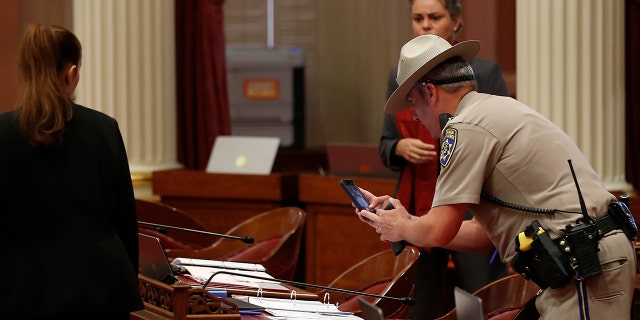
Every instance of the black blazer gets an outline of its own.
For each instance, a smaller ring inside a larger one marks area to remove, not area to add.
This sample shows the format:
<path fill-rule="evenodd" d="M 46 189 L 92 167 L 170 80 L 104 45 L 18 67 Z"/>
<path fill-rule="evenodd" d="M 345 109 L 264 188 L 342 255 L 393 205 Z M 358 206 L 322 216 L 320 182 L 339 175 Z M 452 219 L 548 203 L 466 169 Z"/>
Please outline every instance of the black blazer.
<path fill-rule="evenodd" d="M 0 314 L 8 319 L 28 319 L 58 314 L 80 313 L 86 310 L 123 313 L 143 308 L 137 283 L 138 259 L 137 223 L 133 191 L 125 148 L 116 120 L 95 110 L 75 105 L 72 120 L 67 121 L 61 145 L 49 150 L 33 147 L 21 135 L 15 125 L 13 113 L 0 114 L 0 251 L 2 257 L 0 285 L 4 297 L 0 301 Z"/>

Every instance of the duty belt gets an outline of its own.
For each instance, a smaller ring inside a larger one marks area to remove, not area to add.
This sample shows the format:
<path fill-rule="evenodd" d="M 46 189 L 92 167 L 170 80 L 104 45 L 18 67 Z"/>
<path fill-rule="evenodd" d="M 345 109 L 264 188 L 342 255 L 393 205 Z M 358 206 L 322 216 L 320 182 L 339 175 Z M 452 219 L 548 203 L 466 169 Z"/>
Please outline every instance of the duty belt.
<path fill-rule="evenodd" d="M 620 229 L 625 233 L 630 240 L 635 239 L 637 235 L 637 228 L 632 216 L 625 205 L 620 202 L 611 202 L 607 213 L 597 218 L 589 218 L 589 222 L 566 226 L 567 233 L 562 237 L 552 241 L 547 233 L 536 219 L 525 230 L 516 236 L 516 254 L 512 263 L 513 269 L 531 279 L 542 288 L 550 287 L 558 288 L 567 284 L 572 277 L 580 281 L 587 278 L 599 275 L 602 271 L 598 256 L 599 246 L 599 241 L 609 232 Z"/>

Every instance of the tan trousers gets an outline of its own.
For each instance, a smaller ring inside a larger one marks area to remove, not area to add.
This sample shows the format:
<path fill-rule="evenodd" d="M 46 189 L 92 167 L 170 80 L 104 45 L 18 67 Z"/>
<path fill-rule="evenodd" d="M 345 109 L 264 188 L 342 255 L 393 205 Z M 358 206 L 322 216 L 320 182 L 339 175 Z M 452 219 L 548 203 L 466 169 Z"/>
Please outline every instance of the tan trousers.
<path fill-rule="evenodd" d="M 608 319 L 630 319 L 630 314 L 636 276 L 636 255 L 632 244 L 626 237 L 622 231 L 616 230 L 606 235 L 599 243 L 599 258 L 603 269 L 603 274 L 585 280 L 587 285 L 588 311 L 591 320 Z M 540 314 L 540 319 L 581 319 L 575 279 L 570 284 L 562 288 L 554 289 L 548 288 L 536 299 L 536 307 Z"/>

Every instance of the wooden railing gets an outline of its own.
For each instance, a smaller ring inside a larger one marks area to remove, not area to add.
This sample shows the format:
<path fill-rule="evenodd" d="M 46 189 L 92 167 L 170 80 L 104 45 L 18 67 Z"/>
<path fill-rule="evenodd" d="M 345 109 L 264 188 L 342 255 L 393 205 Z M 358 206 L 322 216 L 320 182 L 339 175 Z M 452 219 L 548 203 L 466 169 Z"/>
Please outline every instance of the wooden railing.
<path fill-rule="evenodd" d="M 139 275 L 138 280 L 140 290 L 145 307 L 145 309 L 131 314 L 131 319 L 141 320 L 158 319 L 188 320 L 191 319 L 240 319 L 239 309 L 236 305 L 222 298 L 215 297 L 205 290 L 201 288 L 192 288 L 187 284 L 179 282 L 173 285 L 168 285 L 158 281 Z"/>

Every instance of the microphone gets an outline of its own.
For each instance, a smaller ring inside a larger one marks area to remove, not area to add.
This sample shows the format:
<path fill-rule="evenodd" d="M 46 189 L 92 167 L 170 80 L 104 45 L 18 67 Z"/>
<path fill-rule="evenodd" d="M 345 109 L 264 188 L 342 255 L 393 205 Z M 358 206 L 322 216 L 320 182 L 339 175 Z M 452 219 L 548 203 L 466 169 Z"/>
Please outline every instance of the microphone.
<path fill-rule="evenodd" d="M 184 231 L 197 233 L 216 236 L 226 238 L 234 239 L 239 240 L 245 243 L 249 243 L 250 244 L 255 242 L 254 238 L 247 236 L 236 236 L 211 232 L 199 230 L 184 228 L 171 226 L 152 223 L 140 221 L 138 221 L 138 225 L 154 226 L 153 227 L 170 229 Z"/>
<path fill-rule="evenodd" d="M 228 271 L 221 270 L 213 273 L 204 284 L 202 288 L 206 290 L 207 287 L 214 277 L 219 274 L 226 274 L 244 277 L 257 279 L 269 281 L 277 281 L 288 284 L 300 287 L 309 287 L 326 290 L 365 296 L 377 298 L 388 299 L 398 301 L 406 305 L 413 306 L 416 302 L 414 298 L 408 297 L 404 297 L 402 298 L 379 295 L 363 292 L 355 291 L 344 289 L 305 283 L 298 282 L 289 280 L 277 279 L 249 274 L 240 273 L 236 273 Z"/>

